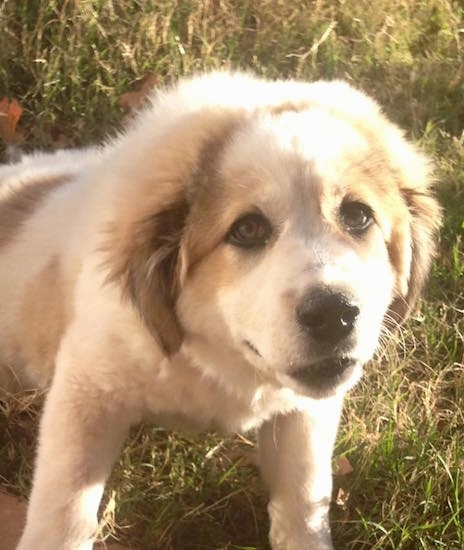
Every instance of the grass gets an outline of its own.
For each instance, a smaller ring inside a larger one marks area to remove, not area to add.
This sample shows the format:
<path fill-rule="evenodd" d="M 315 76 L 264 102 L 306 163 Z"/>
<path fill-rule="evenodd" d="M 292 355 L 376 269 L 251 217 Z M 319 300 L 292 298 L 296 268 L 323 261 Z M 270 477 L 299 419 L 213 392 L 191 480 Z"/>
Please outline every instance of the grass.
<path fill-rule="evenodd" d="M 406 328 L 369 367 L 365 379 L 348 398 L 335 454 L 349 459 L 354 473 L 336 476 L 332 517 L 335 546 L 341 549 L 460 549 L 464 547 L 464 298 L 464 100 L 464 9 L 461 2 L 448 0 L 306 1 L 258 0 L 141 1 L 133 0 L 38 1 L 20 2 L 0 1 L 0 95 L 19 99 L 24 110 L 22 128 L 25 133 L 25 148 L 81 145 L 100 140 L 119 126 L 124 117 L 116 102 L 138 77 L 154 72 L 160 84 L 199 70 L 222 67 L 242 67 L 270 77 L 345 78 L 375 96 L 393 118 L 436 159 L 438 191 L 447 212 L 439 251 L 426 297 Z M 144 549 L 267 548 L 266 498 L 253 463 L 253 443 L 237 436 L 224 439 L 213 435 L 194 440 L 147 426 L 135 429 L 115 470 L 102 509 L 105 521 L 104 531 Z M 0 485 L 20 495 L 28 494 L 38 409 L 29 394 L 1 401 L 0 432 Z"/>

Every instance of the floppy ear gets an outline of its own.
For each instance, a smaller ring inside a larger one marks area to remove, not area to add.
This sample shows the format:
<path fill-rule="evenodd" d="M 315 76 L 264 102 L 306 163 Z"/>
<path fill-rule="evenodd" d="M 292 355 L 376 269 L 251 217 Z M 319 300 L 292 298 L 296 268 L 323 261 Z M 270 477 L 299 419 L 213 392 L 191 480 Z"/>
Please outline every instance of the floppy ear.
<path fill-rule="evenodd" d="M 136 136 L 128 134 L 114 157 L 115 184 L 113 188 L 115 209 L 114 218 L 110 225 L 109 236 L 105 243 L 106 263 L 109 271 L 108 280 L 120 285 L 124 296 L 130 300 L 147 327 L 167 354 L 171 354 L 178 350 L 184 337 L 175 312 L 175 305 L 188 265 L 188 254 L 182 241 L 191 205 L 195 202 L 198 189 L 208 185 L 210 172 L 215 169 L 216 160 L 227 137 L 236 123 L 237 117 L 230 113 L 204 111 L 187 114 L 174 121 L 157 140 L 150 140 L 152 129 L 146 125 L 136 128 Z"/>
<path fill-rule="evenodd" d="M 110 255 L 108 265 L 110 270 L 108 280 L 121 284 L 123 296 L 131 301 L 144 323 L 167 354 L 172 354 L 179 348 L 182 341 L 182 333 L 175 314 L 174 307 L 180 284 L 181 272 L 180 245 L 183 229 L 188 212 L 188 206 L 183 192 L 170 197 L 169 202 L 160 204 L 152 212 L 132 221 L 125 231 L 113 223 L 110 229 L 111 240 L 105 247 Z"/>
<path fill-rule="evenodd" d="M 182 334 L 174 310 L 175 302 L 180 284 L 180 244 L 183 228 L 188 211 L 187 202 L 182 197 L 165 206 L 161 211 L 141 220 L 136 224 L 126 257 L 126 264 L 123 268 L 122 279 L 124 293 L 130 298 L 145 323 L 167 354 L 172 354 L 181 346 Z"/>
<path fill-rule="evenodd" d="M 414 154 L 413 161 L 401 175 L 400 192 L 408 213 L 406 217 L 398 222 L 393 234 L 397 256 L 401 257 L 402 270 L 402 281 L 399 285 L 399 296 L 395 298 L 390 307 L 390 313 L 395 321 L 400 322 L 406 319 L 413 309 L 428 277 L 432 261 L 436 251 L 438 230 L 441 224 L 442 210 L 430 187 L 428 163 L 420 156 L 411 149 L 410 153 Z"/>

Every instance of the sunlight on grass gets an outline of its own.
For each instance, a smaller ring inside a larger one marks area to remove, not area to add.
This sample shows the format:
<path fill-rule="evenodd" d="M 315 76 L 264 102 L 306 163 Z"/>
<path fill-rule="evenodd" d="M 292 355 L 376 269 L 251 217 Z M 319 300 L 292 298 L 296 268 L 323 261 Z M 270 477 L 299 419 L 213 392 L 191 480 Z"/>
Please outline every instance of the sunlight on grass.
<path fill-rule="evenodd" d="M 81 145 L 97 141 L 116 131 L 124 118 L 116 103 L 134 80 L 152 72 L 160 84 L 199 70 L 225 67 L 246 68 L 268 77 L 344 78 L 375 96 L 393 118 L 435 158 L 440 197 L 446 209 L 446 222 L 441 234 L 440 249 L 424 303 L 405 328 L 367 368 L 365 378 L 348 398 L 335 454 L 345 455 L 353 467 L 352 474 L 335 477 L 335 494 L 342 488 L 346 498 L 332 509 L 335 548 L 344 549 L 464 549 L 464 276 L 464 98 L 464 10 L 461 3 L 449 0 L 309 1 L 302 2 L 273 0 L 200 2 L 123 0 L 68 2 L 17 2 L 0 0 L 0 97 L 17 98 L 25 111 L 21 125 L 26 133 L 25 148 Z M 115 470 L 103 504 L 102 537 L 111 534 L 142 549 L 267 548 L 266 496 L 253 461 L 253 443 L 238 436 L 225 439 L 213 435 L 191 439 L 150 427 L 135 429 Z M 36 411 L 27 395 L 0 402 L 0 484 L 11 492 L 26 495 L 29 488 L 36 427 Z"/>

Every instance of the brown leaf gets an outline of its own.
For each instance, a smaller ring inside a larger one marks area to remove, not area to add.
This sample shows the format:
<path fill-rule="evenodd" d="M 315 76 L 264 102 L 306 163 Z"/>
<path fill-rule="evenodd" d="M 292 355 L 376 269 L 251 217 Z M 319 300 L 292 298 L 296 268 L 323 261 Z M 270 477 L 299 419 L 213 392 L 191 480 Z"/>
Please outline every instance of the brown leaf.
<path fill-rule="evenodd" d="M 16 99 L 9 101 L 7 97 L 0 100 L 0 139 L 2 139 L 6 145 L 13 145 L 19 143 L 24 137 L 23 132 L 17 129 L 17 126 L 23 111 L 19 103 Z"/>
<path fill-rule="evenodd" d="M 158 77 L 152 73 L 148 73 L 136 81 L 135 82 L 131 90 L 121 95 L 118 101 L 118 106 L 125 111 L 131 111 L 136 110 L 141 107 L 153 88 L 158 84 Z"/>
<path fill-rule="evenodd" d="M 345 476 L 351 474 L 354 470 L 351 464 L 348 459 L 344 456 L 343 455 L 336 458 L 334 465 L 334 475 L 343 476 Z"/>

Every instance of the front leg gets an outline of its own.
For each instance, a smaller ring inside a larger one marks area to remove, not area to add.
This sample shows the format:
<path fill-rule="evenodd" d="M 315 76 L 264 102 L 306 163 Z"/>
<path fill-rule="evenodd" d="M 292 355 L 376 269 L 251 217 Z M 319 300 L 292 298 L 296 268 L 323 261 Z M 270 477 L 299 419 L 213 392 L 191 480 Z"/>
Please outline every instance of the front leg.
<path fill-rule="evenodd" d="M 26 525 L 17 550 L 91 550 L 97 527 L 97 513 L 104 486 L 129 428 L 129 420 L 123 409 L 117 406 L 110 395 L 104 395 L 95 388 L 71 376 L 65 376 L 58 373 L 48 394 L 41 422 L 38 453 Z"/>
<path fill-rule="evenodd" d="M 328 516 L 332 486 L 331 458 L 343 401 L 341 397 L 308 402 L 308 407 L 304 410 L 278 416 L 262 425 L 259 434 L 259 453 L 262 472 L 270 491 L 270 502 L 268 507 L 271 523 L 270 540 L 273 550 L 331 550 L 332 546 Z"/>

